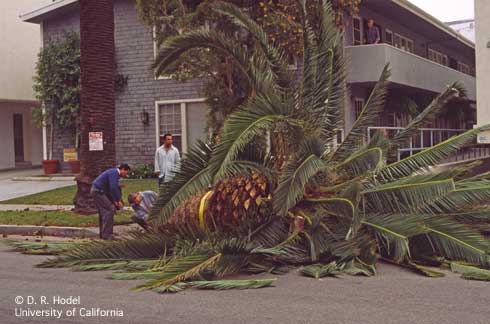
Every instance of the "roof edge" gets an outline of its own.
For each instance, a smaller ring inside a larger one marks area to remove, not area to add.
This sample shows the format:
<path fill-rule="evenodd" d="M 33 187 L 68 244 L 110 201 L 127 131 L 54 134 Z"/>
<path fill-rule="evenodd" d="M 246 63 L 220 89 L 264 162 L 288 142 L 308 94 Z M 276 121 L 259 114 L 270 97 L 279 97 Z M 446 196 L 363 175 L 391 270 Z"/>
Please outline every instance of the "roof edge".
<path fill-rule="evenodd" d="M 36 23 L 40 23 L 41 21 L 41 17 L 46 14 L 74 3 L 78 2 L 78 0 L 60 0 L 49 4 L 37 9 L 30 12 L 27 12 L 19 16 L 21 20 L 25 22 Z"/>
<path fill-rule="evenodd" d="M 475 50 L 475 44 L 470 40 L 454 30 L 452 28 L 433 16 L 410 2 L 407 0 L 390 0 L 394 3 L 398 5 L 406 10 L 411 12 L 421 18 L 425 20 L 441 30 L 452 36 L 458 40 L 462 43 Z"/>

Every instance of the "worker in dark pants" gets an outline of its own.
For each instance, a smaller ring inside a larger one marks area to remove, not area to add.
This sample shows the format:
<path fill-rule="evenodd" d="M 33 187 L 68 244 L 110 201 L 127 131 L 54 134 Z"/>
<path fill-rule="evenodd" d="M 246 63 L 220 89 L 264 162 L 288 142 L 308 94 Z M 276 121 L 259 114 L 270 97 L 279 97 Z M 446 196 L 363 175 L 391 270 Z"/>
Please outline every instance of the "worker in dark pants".
<path fill-rule="evenodd" d="M 116 168 L 109 169 L 100 174 L 92 183 L 91 193 L 95 201 L 99 216 L 99 228 L 100 238 L 104 240 L 113 240 L 113 229 L 114 215 L 115 211 L 123 208 L 123 205 L 119 183 L 120 178 L 126 178 L 130 170 L 130 166 L 127 164 L 121 164 Z"/>

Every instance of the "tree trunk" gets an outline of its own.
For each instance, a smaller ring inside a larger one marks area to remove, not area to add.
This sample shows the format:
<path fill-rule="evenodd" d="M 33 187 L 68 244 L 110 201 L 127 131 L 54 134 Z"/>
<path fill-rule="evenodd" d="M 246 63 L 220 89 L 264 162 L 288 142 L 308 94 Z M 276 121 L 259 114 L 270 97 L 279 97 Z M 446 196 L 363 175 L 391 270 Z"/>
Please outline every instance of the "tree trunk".
<path fill-rule="evenodd" d="M 75 211 L 81 213 L 95 213 L 94 203 L 89 193 L 92 182 L 97 175 L 108 168 L 114 167 L 116 162 L 115 153 L 115 102 L 114 69 L 115 46 L 114 41 L 114 19 L 113 0 L 79 0 L 80 5 L 81 73 L 81 98 L 80 115 L 81 119 L 80 132 L 80 154 L 81 172 L 77 179 L 78 190 L 74 199 Z M 103 151 L 89 151 L 89 132 L 103 132 Z"/>

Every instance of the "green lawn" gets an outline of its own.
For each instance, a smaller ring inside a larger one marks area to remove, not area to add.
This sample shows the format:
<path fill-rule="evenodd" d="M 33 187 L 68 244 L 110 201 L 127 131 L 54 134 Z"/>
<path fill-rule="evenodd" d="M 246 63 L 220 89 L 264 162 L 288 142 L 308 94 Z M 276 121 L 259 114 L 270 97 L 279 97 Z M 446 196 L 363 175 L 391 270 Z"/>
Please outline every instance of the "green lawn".
<path fill-rule="evenodd" d="M 28 225 L 51 226 L 89 227 L 98 227 L 98 215 L 81 215 L 68 211 L 0 211 L 0 224 L 7 225 Z M 132 213 L 129 211 L 125 211 L 119 212 L 115 215 L 114 225 L 128 224 L 131 223 L 131 217 Z"/>
<path fill-rule="evenodd" d="M 76 186 L 70 186 L 40 193 L 0 202 L 0 204 L 23 204 L 46 205 L 73 205 L 73 198 L 76 192 Z M 127 195 L 131 192 L 151 190 L 158 192 L 158 185 L 156 179 L 143 179 L 141 180 L 126 180 L 120 181 L 123 186 L 123 198 L 127 206 Z"/>

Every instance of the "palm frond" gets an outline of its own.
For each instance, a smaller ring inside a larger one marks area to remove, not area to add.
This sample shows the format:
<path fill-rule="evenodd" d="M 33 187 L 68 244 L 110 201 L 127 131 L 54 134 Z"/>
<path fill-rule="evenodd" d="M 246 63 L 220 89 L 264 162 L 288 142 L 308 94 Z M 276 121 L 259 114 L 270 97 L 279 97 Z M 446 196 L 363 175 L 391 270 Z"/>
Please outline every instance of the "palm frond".
<path fill-rule="evenodd" d="M 261 64 L 261 71 L 249 68 L 252 60 L 256 63 L 261 63 L 260 58 L 256 57 L 252 58 L 244 48 L 240 46 L 235 46 L 235 42 L 230 42 L 228 37 L 223 33 L 202 28 L 169 38 L 165 41 L 152 66 L 155 71 L 155 75 L 159 76 L 163 74 L 177 62 L 180 57 L 189 51 L 198 48 L 207 48 L 215 51 L 220 55 L 233 58 L 234 62 L 241 70 L 251 86 L 258 92 L 265 92 L 272 88 L 271 79 L 266 76 L 273 73 L 267 65 Z"/>
<path fill-rule="evenodd" d="M 378 170 L 382 168 L 384 164 L 383 151 L 380 147 L 373 147 L 354 154 L 344 161 L 336 167 L 353 177 L 363 176 L 367 173 L 377 173 Z"/>
<path fill-rule="evenodd" d="M 377 242 L 380 250 L 385 252 L 389 257 L 393 258 L 395 262 L 400 262 L 410 255 L 409 242 L 409 238 L 418 235 L 425 233 L 426 231 L 419 223 L 419 218 L 411 215 L 384 214 L 386 215 L 379 214 L 379 215 L 368 215 L 365 220 L 361 221 L 362 224 L 368 227 L 370 231 L 374 233 L 378 239 Z"/>
<path fill-rule="evenodd" d="M 454 183 L 452 179 L 408 184 L 395 182 L 377 186 L 371 189 L 368 189 L 362 192 L 366 202 L 366 208 L 371 211 L 376 212 L 389 213 L 387 212 L 404 213 L 414 211 L 421 211 L 426 207 L 455 189 Z"/>
<path fill-rule="evenodd" d="M 277 279 L 258 279 L 254 280 L 225 280 L 203 281 L 193 281 L 188 283 L 188 285 L 198 289 L 226 290 L 235 289 L 241 289 L 239 290 L 248 289 L 255 289 L 267 287 L 271 286 Z"/>
<path fill-rule="evenodd" d="M 476 263 L 487 267 L 490 266 L 490 241 L 474 230 L 447 217 L 436 215 L 434 216 L 425 218 L 423 223 L 428 232 L 428 238 L 434 249 L 444 257 L 454 260 L 461 260 Z"/>
<path fill-rule="evenodd" d="M 468 186 L 464 188 L 457 188 L 438 200 L 431 204 L 430 208 L 439 212 L 451 213 L 464 210 L 468 208 L 474 208 L 478 206 L 486 205 L 490 200 L 490 185 L 475 185 L 471 186 Z"/>
<path fill-rule="evenodd" d="M 282 216 L 286 215 L 289 209 L 295 206 L 297 202 L 303 198 L 305 185 L 319 172 L 326 169 L 327 165 L 320 157 L 322 151 L 318 149 L 318 142 L 312 139 L 304 143 L 298 153 L 293 156 L 283 169 L 279 184 L 274 193 L 273 205 L 273 209 L 277 214 Z"/>
<path fill-rule="evenodd" d="M 82 264 L 84 260 L 123 260 L 146 259 L 157 258 L 163 254 L 166 248 L 172 244 L 172 237 L 165 236 L 155 233 L 147 233 L 137 235 L 118 241 L 95 241 L 83 244 L 68 251 L 62 252 L 57 258 L 49 259 L 37 265 L 37 267 L 47 268 L 54 267 L 69 267 Z"/>
<path fill-rule="evenodd" d="M 378 120 L 380 115 L 383 110 L 385 102 L 385 98 L 387 91 L 388 80 L 390 76 L 390 72 L 389 65 L 386 65 L 383 70 L 379 79 L 359 116 L 355 122 L 352 128 L 342 143 L 337 149 L 333 155 L 332 160 L 335 161 L 340 161 L 344 160 L 354 151 L 361 146 L 369 125 L 374 125 Z"/>
<path fill-rule="evenodd" d="M 325 134 L 327 140 L 335 135 L 335 130 L 342 127 L 347 85 L 347 71 L 346 67 L 347 63 L 343 53 L 344 49 L 341 35 L 335 23 L 334 16 L 330 1 L 320 1 L 321 9 L 320 23 L 318 30 L 318 51 L 319 51 L 317 79 L 316 83 L 315 110 L 322 109 L 326 114 L 321 116 L 319 122 Z"/>
<path fill-rule="evenodd" d="M 301 274 L 305 276 L 313 278 L 318 279 L 326 277 L 334 277 L 338 276 L 341 272 L 341 270 L 338 264 L 334 261 L 325 265 L 321 264 L 315 264 L 306 266 L 301 269 Z"/>
<path fill-rule="evenodd" d="M 437 271 L 433 269 L 423 266 L 414 262 L 410 260 L 407 260 L 406 262 L 401 265 L 403 265 L 417 273 L 421 274 L 428 277 L 435 278 L 445 277 L 445 273 Z"/>
<path fill-rule="evenodd" d="M 490 281 L 490 270 L 482 269 L 474 266 L 462 264 L 457 262 L 451 262 L 450 265 L 450 269 L 452 272 L 461 274 L 464 279 L 484 281 Z"/>
<path fill-rule="evenodd" d="M 167 286 L 186 281 L 190 279 L 194 279 L 199 277 L 201 272 L 209 267 L 213 266 L 217 262 L 221 256 L 221 254 L 216 254 L 212 255 L 206 254 L 192 254 L 182 257 L 178 257 L 173 259 L 164 266 L 161 272 L 159 272 L 160 276 L 155 279 L 140 285 L 135 288 L 136 290 L 153 289 L 162 286 Z"/>
<path fill-rule="evenodd" d="M 274 124 L 280 121 L 299 126 L 299 122 L 292 119 L 291 116 L 294 111 L 294 106 L 290 101 L 273 94 L 268 95 L 258 95 L 250 99 L 241 110 L 229 116 L 223 128 L 221 142 L 217 145 L 210 163 L 211 172 L 216 180 L 224 176 L 230 163 L 235 160 L 238 155 L 249 142 L 256 136 L 260 136 L 264 130 L 271 129 Z"/>
<path fill-rule="evenodd" d="M 149 260 L 139 260 L 117 261 L 113 262 L 97 263 L 81 264 L 77 266 L 72 267 L 72 271 L 97 271 L 114 270 L 135 271 L 146 270 L 152 267 L 159 262 L 159 259 L 153 259 Z"/>
<path fill-rule="evenodd" d="M 427 149 L 394 163 L 388 165 L 381 170 L 379 174 L 379 179 L 399 179 L 397 178 L 408 176 L 415 172 L 427 167 L 434 166 L 462 148 L 466 144 L 476 139 L 477 135 L 481 132 L 490 130 L 490 125 L 486 125 L 466 132 L 462 134 L 453 137 L 432 147 Z"/>
<path fill-rule="evenodd" d="M 280 87 L 287 87 L 292 81 L 292 77 L 288 69 L 286 55 L 282 48 L 274 45 L 269 39 L 266 33 L 261 26 L 260 26 L 236 6 L 231 3 L 220 1 L 216 1 L 212 6 L 213 10 L 230 18 L 233 23 L 239 27 L 249 32 L 255 39 L 258 43 L 270 66 L 276 77 L 277 83 Z"/>
<path fill-rule="evenodd" d="M 436 97 L 421 113 L 408 124 L 406 128 L 394 136 L 393 141 L 392 139 L 393 148 L 396 149 L 401 145 L 405 143 L 422 128 L 427 127 L 447 105 L 451 100 L 465 93 L 463 85 L 458 82 L 449 85 L 447 89 Z"/>

